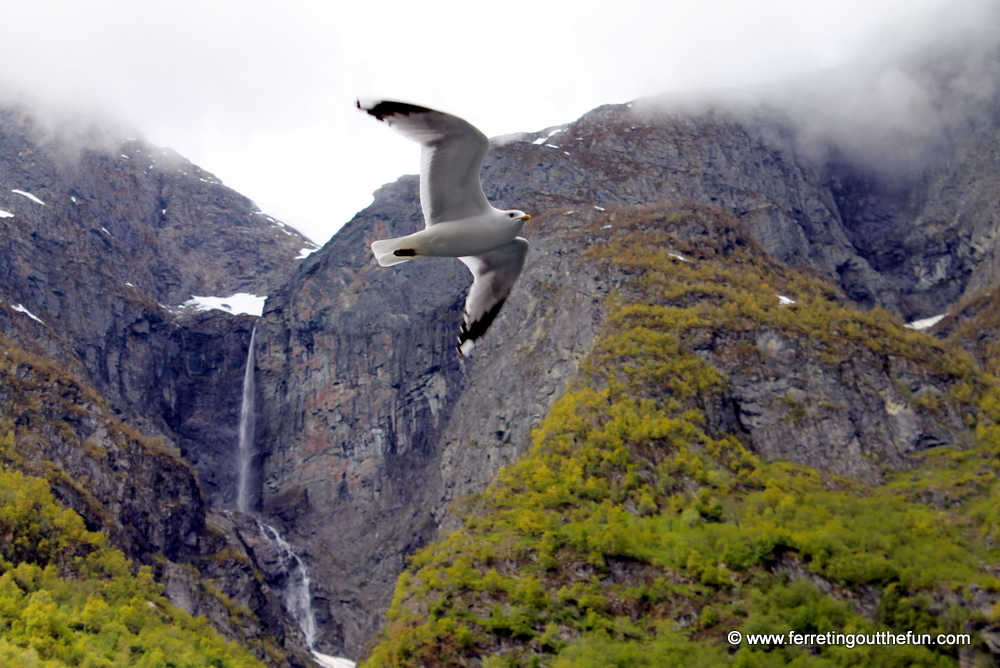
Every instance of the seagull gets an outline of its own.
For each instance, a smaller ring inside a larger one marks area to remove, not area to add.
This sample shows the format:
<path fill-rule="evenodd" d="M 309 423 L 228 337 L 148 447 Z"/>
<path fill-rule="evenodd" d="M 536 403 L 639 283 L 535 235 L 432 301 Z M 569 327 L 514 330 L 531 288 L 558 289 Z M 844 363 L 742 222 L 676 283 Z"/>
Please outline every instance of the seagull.
<path fill-rule="evenodd" d="M 518 235 L 531 216 L 522 211 L 497 209 L 488 202 L 481 185 L 480 172 L 489 144 L 487 137 L 470 123 L 456 116 L 403 102 L 357 100 L 357 107 L 421 145 L 420 199 L 426 228 L 403 237 L 372 242 L 371 247 L 379 265 L 387 267 L 421 257 L 456 257 L 468 267 L 474 277 L 465 304 L 464 319 L 458 339 L 458 354 L 467 357 L 495 319 L 523 268 L 529 242 Z"/>

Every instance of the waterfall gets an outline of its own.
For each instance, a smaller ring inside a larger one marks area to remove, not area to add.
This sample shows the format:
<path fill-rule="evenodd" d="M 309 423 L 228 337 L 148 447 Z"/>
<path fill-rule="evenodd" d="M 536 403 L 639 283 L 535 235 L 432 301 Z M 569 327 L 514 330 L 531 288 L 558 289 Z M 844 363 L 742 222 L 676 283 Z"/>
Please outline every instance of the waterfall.
<path fill-rule="evenodd" d="M 316 652 L 314 648 L 317 635 L 317 623 L 312 606 L 310 574 L 304 562 L 275 528 L 257 520 L 261 535 L 278 547 L 280 565 L 287 575 L 287 580 L 281 591 L 285 608 L 299 626 L 316 661 L 326 668 L 354 668 L 354 662 Z M 236 509 L 245 513 L 253 513 L 255 504 L 253 460 L 256 453 L 254 449 L 255 419 L 255 345 L 256 323 L 251 334 L 243 382 L 242 401 L 238 434 Z"/>
<path fill-rule="evenodd" d="M 316 639 L 317 628 L 315 616 L 311 605 L 310 578 L 308 570 L 301 558 L 296 554 L 292 547 L 280 534 L 276 529 L 258 520 L 258 524 L 262 535 L 278 547 L 282 567 L 288 575 L 288 580 L 282 591 L 285 607 L 298 624 L 306 639 L 308 647 L 312 649 Z"/>
<path fill-rule="evenodd" d="M 255 382 L 254 378 L 255 366 L 255 345 L 256 323 L 252 331 L 243 382 L 242 400 L 238 436 L 236 509 L 242 512 L 252 512 L 254 496 L 252 489 L 253 477 L 252 469 L 254 454 L 255 412 Z"/>
<path fill-rule="evenodd" d="M 282 588 L 282 597 L 285 608 L 296 622 L 305 637 L 308 647 L 317 663 L 325 668 L 355 668 L 355 663 L 347 659 L 330 656 L 316 651 L 315 644 L 318 630 L 311 599 L 311 584 L 309 570 L 302 559 L 274 527 L 257 520 L 261 535 L 278 547 L 280 565 L 287 575 L 287 580 Z"/>

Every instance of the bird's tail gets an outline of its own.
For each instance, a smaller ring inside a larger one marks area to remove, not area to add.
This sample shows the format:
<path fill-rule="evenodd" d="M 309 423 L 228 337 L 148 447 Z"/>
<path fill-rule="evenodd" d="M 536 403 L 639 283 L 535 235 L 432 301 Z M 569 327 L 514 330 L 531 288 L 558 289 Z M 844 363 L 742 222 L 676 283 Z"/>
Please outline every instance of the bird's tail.
<path fill-rule="evenodd" d="M 379 264 L 384 267 L 391 266 L 408 261 L 418 256 L 416 250 L 412 248 L 412 242 L 406 237 L 401 237 L 392 239 L 375 241 L 371 243 L 371 248 Z"/>

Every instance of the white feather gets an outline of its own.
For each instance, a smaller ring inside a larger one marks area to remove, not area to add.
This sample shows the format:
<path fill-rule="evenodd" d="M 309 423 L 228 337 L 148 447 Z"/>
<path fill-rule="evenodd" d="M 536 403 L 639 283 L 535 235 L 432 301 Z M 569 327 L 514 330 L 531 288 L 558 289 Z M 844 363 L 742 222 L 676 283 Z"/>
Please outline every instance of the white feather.
<path fill-rule="evenodd" d="M 421 145 L 420 198 L 425 221 L 425 229 L 403 237 L 371 242 L 372 251 L 381 266 L 390 266 L 421 257 L 436 256 L 457 257 L 469 267 L 474 279 L 467 298 L 459 348 L 461 354 L 468 354 L 496 317 L 523 268 L 529 243 L 518 235 L 529 216 L 519 211 L 503 211 L 490 205 L 482 189 L 480 174 L 489 143 L 485 135 L 463 119 L 427 108 L 400 102 L 358 100 L 358 107 Z"/>

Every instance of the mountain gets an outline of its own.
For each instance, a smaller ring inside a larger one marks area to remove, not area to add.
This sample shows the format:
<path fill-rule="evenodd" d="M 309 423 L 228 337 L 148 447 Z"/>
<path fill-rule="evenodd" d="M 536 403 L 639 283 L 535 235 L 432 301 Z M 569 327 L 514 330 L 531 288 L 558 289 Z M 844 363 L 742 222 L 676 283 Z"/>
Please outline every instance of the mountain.
<path fill-rule="evenodd" d="M 81 516 L 89 530 L 101 532 L 136 565 L 150 566 L 171 600 L 188 613 L 207 616 L 225 637 L 245 643 L 273 665 L 305 665 L 309 655 L 297 624 L 284 612 L 278 585 L 286 575 L 253 519 L 228 513 L 235 473 L 218 465 L 234 452 L 248 339 L 254 318 L 183 305 L 194 296 L 227 296 L 243 292 L 264 295 L 287 278 L 302 251 L 316 246 L 178 155 L 96 125 L 49 126 L 22 108 L 0 110 L 0 343 L 4 349 L 0 391 L 4 465 L 47 480 L 58 499 Z"/>
<path fill-rule="evenodd" d="M 365 666 L 854 665 L 989 665 L 1000 648 L 996 612 L 997 463 L 996 380 L 983 375 L 962 349 L 908 328 L 883 309 L 861 312 L 826 280 L 803 274 L 763 253 L 732 215 L 703 205 L 658 206 L 617 217 L 610 232 L 604 218 L 592 218 L 585 231 L 603 242 L 591 245 L 584 259 L 625 276 L 582 370 L 532 434 L 527 452 L 457 510 L 457 527 L 415 554 L 397 585 L 384 629 Z M 918 633 L 913 646 L 876 646 L 877 633 Z M 799 641 L 768 640 L 754 647 L 750 636 L 792 632 L 812 635 Z M 749 642 L 732 641 L 734 631 Z"/>
<path fill-rule="evenodd" d="M 901 79 L 920 92 L 942 123 L 903 132 L 904 165 L 845 140 L 845 119 L 832 117 L 837 87 L 813 103 L 779 104 L 781 96 L 668 97 L 602 107 L 567 125 L 496 140 L 482 172 L 487 195 L 496 206 L 529 210 L 531 252 L 523 275 L 483 346 L 466 362 L 451 351 L 468 275 L 454 260 L 427 260 L 385 270 L 376 266 L 366 244 L 420 228 L 417 181 L 407 176 L 388 186 L 269 299 L 258 330 L 262 416 L 257 445 L 263 454 L 263 506 L 305 547 L 321 605 L 342 625 L 348 656 L 366 652 L 371 634 L 383 625 L 398 573 L 427 574 L 406 561 L 420 545 L 437 544 L 420 562 L 438 565 L 457 540 L 499 540 L 467 529 L 472 519 L 454 504 L 482 491 L 531 448 L 531 436 L 569 388 L 592 382 L 595 392 L 613 381 L 593 382 L 582 371 L 632 373 L 633 361 L 600 350 L 641 280 L 688 265 L 670 255 L 626 262 L 599 255 L 625 231 L 687 259 L 706 273 L 697 280 L 721 282 L 734 248 L 717 248 L 717 233 L 747 254 L 737 260 L 767 276 L 749 295 L 713 287 L 684 288 L 683 304 L 732 300 L 743 307 L 798 314 L 816 326 L 796 328 L 725 311 L 735 322 L 696 310 L 708 323 L 662 355 L 693 354 L 722 376 L 725 388 L 696 398 L 697 428 L 723 443 L 735 439 L 761 462 L 787 461 L 876 490 L 917 465 L 928 449 L 972 447 L 980 402 L 987 381 L 959 363 L 965 353 L 907 335 L 903 323 L 948 312 L 961 319 L 965 303 L 990 299 L 996 284 L 997 43 L 955 37 L 925 53 L 896 54 L 865 75 L 868 86 Z M 398 588 L 414 633 L 399 636 L 431 666 L 436 649 L 462 640 L 429 632 L 441 601 L 458 601 L 465 589 L 440 578 Z M 534 617 L 525 639 L 500 628 L 483 640 L 479 621 L 468 647 L 439 665 L 474 665 L 485 656 L 504 651 L 531 665 L 519 651 L 545 632 L 547 621 Z M 860 130 L 890 135 L 861 146 L 893 148 L 893 118 Z M 511 592 L 460 614 L 491 619 L 492 604 L 511 605 Z M 501 557 L 471 550 L 472 569 L 487 574 Z M 682 512 L 680 500 L 651 494 L 658 513 Z M 680 308 L 668 283 L 660 298 L 643 297 L 651 306 Z M 971 95 L 957 95 L 986 70 L 995 76 Z M 489 494 L 472 518 L 499 512 Z M 559 628 L 565 640 L 578 636 L 580 627 Z M 512 574 L 532 561 L 504 561 Z M 546 590 L 568 581 L 541 578 Z M 778 294 L 797 302 L 783 312 Z M 700 497 L 693 482 L 680 496 Z"/>
<path fill-rule="evenodd" d="M 245 645 L 270 666 L 311 664 L 310 649 L 382 666 L 700 665 L 830 665 L 986 665 L 1000 654 L 997 535 L 997 278 L 1000 43 L 995 12 L 985 12 L 943 38 L 869 57 L 847 77 L 836 73 L 752 94 L 675 95 L 601 107 L 566 125 L 494 139 L 482 175 L 493 204 L 528 211 L 530 250 L 524 273 L 486 338 L 469 359 L 453 350 L 468 282 L 467 269 L 454 259 L 430 259 L 380 269 L 367 244 L 421 227 L 417 178 L 399 178 L 316 252 L 308 241 L 179 156 L 103 126 L 49 127 L 22 108 L 0 112 L 0 331 L 2 335 L 0 452 L 5 466 L 45 480 L 54 496 L 137 567 L 147 566 L 172 606 L 209 619 L 215 632 Z M 858 650 L 730 647 L 728 633 L 969 633 L 970 642 Z M 250 513 L 236 511 L 236 448 L 248 350 L 254 329 L 256 421 Z M 297 561 L 307 565 L 315 638 L 306 638 L 287 592 L 303 580 Z M 239 293 L 268 296 L 261 317 L 197 308 L 211 296 L 235 305 Z M 943 315 L 928 333 L 905 324 Z"/>

